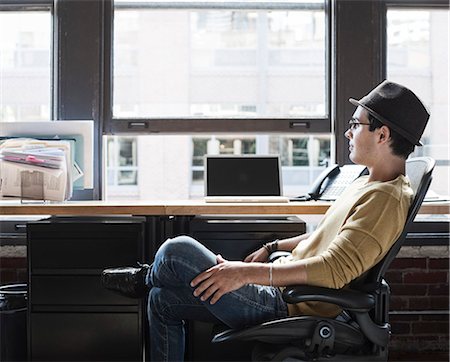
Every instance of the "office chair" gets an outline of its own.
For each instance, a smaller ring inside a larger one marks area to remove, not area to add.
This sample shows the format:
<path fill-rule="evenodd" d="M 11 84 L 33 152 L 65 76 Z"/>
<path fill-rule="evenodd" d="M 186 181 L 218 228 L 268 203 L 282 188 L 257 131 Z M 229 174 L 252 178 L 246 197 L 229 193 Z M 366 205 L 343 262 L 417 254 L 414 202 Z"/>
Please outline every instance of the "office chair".
<path fill-rule="evenodd" d="M 419 157 L 406 160 L 406 173 L 410 180 L 414 195 L 402 233 L 381 261 L 362 275 L 351 282 L 348 288 L 339 290 L 305 285 L 291 286 L 284 289 L 283 298 L 288 303 L 297 303 L 309 301 L 316 301 L 332 303 L 342 307 L 342 313 L 335 318 L 327 318 L 312 316 L 295 316 L 267 322 L 241 330 L 226 330 L 214 336 L 212 342 L 216 343 L 235 340 L 255 341 L 252 353 L 252 361 L 268 360 L 273 361 L 292 360 L 311 361 L 386 361 L 388 356 L 388 345 L 390 333 L 390 326 L 388 317 L 390 288 L 383 276 L 404 242 L 408 229 L 413 222 L 431 182 L 435 161 L 427 157 Z"/>

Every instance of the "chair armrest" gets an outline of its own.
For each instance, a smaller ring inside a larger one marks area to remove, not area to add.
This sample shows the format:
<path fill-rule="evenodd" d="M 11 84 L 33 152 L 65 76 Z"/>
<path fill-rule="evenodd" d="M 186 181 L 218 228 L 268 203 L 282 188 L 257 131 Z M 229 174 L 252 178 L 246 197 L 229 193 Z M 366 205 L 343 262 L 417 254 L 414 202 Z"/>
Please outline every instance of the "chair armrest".
<path fill-rule="evenodd" d="M 337 305 L 346 310 L 357 312 L 369 312 L 375 305 L 375 299 L 372 294 L 357 291 L 349 289 L 335 289 L 305 285 L 298 285 L 296 286 L 286 287 L 283 293 L 283 299 L 290 304 L 296 304 L 302 302 L 313 301 L 317 301 L 331 303 Z"/>
<path fill-rule="evenodd" d="M 286 257 L 292 255 L 292 253 L 287 251 L 283 251 L 279 250 L 281 251 L 275 251 L 270 254 L 268 258 L 268 262 L 273 262 L 278 259 L 282 257 Z"/>

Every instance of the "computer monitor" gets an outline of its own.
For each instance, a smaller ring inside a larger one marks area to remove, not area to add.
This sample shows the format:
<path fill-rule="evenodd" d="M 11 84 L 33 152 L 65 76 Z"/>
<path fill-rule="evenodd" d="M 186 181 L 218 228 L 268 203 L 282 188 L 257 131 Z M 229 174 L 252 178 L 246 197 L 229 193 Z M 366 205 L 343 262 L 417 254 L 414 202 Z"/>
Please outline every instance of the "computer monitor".
<path fill-rule="evenodd" d="M 275 155 L 205 155 L 205 196 L 282 196 L 282 185 L 280 163 L 279 156 Z"/>

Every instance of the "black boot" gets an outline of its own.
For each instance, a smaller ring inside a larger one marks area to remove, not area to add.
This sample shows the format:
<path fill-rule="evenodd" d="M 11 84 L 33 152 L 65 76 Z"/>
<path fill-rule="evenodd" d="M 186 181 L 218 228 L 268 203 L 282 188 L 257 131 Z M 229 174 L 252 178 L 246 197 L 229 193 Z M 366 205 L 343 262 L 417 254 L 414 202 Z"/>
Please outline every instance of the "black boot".
<path fill-rule="evenodd" d="M 141 298 L 146 296 L 149 290 L 145 282 L 146 277 L 151 265 L 138 263 L 139 267 L 126 267 L 110 268 L 103 270 L 101 277 L 102 286 L 106 288 L 127 297 L 134 298 Z"/>

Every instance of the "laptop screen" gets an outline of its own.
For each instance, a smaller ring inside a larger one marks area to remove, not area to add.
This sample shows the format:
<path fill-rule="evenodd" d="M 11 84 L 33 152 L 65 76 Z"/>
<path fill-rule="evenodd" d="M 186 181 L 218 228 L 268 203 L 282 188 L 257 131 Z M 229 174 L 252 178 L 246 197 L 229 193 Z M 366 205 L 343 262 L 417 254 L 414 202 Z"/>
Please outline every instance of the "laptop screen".
<path fill-rule="evenodd" d="M 282 195 L 282 187 L 279 156 L 258 156 L 254 155 L 224 156 L 217 156 L 205 155 L 205 192 L 206 196 L 278 196 Z"/>

